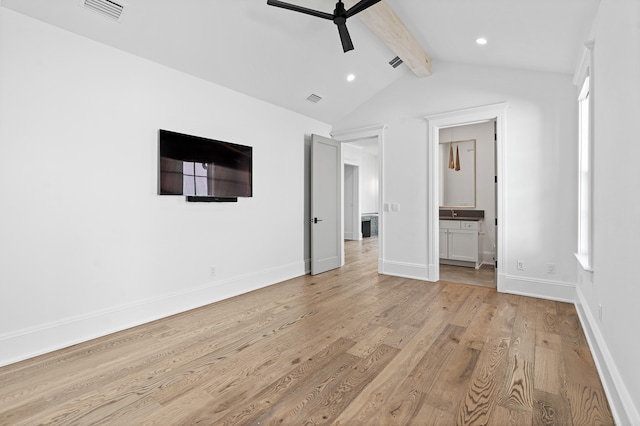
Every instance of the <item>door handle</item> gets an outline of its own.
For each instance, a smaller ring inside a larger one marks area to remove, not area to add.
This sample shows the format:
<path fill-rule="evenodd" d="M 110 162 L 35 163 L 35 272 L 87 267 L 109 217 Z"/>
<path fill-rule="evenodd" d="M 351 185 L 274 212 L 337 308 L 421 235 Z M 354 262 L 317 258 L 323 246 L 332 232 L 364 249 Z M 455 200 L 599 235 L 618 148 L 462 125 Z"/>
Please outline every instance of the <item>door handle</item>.
<path fill-rule="evenodd" d="M 315 224 L 316 223 L 323 221 L 322 219 L 317 219 L 319 218 L 315 217 L 310 221 Z"/>

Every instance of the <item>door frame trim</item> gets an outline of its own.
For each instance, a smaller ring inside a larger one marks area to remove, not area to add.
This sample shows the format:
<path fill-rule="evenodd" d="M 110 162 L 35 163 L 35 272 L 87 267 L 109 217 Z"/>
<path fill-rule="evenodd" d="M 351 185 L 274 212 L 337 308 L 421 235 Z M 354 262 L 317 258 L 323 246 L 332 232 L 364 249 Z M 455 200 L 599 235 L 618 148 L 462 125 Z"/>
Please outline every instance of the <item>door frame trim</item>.
<path fill-rule="evenodd" d="M 384 197 L 384 135 L 387 124 L 381 124 L 367 127 L 331 132 L 331 137 L 343 143 L 353 142 L 363 139 L 376 138 L 378 145 L 378 180 L 379 182 L 378 189 L 378 273 L 383 273 L 384 245 L 384 213 L 382 208 Z M 344 211 L 341 216 L 344 217 Z"/>
<path fill-rule="evenodd" d="M 498 180 L 496 217 L 498 218 L 498 229 L 496 243 L 496 257 L 498 261 L 498 266 L 496 270 L 497 286 L 497 291 L 504 291 L 504 285 L 502 280 L 507 249 L 505 234 L 507 223 L 505 212 L 505 186 L 506 176 L 505 172 L 506 144 L 506 111 L 510 105 L 506 102 L 477 107 L 429 115 L 424 117 L 428 124 L 427 140 L 428 144 L 427 163 L 428 170 L 427 197 L 427 251 L 428 281 L 439 281 L 439 184 L 440 168 L 438 151 L 439 143 L 439 130 L 443 128 L 476 123 L 496 119 L 496 144 L 497 156 L 496 171 Z"/>

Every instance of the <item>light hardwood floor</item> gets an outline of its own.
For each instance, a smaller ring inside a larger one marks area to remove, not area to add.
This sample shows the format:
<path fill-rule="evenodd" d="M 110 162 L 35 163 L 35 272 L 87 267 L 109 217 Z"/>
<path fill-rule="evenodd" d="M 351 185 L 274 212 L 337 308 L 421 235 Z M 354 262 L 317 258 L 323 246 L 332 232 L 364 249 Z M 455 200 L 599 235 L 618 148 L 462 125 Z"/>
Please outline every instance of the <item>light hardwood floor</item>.
<path fill-rule="evenodd" d="M 463 267 L 440 264 L 440 280 L 444 281 L 476 285 L 492 288 L 496 288 L 495 279 L 495 270 L 493 266 L 489 265 L 483 265 L 478 269 L 470 267 Z"/>
<path fill-rule="evenodd" d="M 573 305 L 498 293 L 493 289 L 444 282 L 430 283 L 377 274 L 376 239 L 347 243 L 347 266 L 318 276 L 306 276 L 6 367 L 0 369 L 0 425 L 66 424 L 183 425 L 254 424 L 424 425 L 438 424 L 543 425 L 613 424 L 611 414 Z"/>

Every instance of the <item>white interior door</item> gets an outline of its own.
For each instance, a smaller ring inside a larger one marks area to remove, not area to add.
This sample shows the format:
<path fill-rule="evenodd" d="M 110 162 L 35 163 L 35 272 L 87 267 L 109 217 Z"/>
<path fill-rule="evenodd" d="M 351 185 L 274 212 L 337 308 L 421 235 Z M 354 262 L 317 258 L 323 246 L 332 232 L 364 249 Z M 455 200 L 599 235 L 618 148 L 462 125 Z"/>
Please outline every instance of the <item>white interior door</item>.
<path fill-rule="evenodd" d="M 315 275 L 342 266 L 343 241 L 342 234 L 342 174 L 343 170 L 341 146 L 340 142 L 316 135 L 312 135 L 311 166 L 311 274 Z"/>

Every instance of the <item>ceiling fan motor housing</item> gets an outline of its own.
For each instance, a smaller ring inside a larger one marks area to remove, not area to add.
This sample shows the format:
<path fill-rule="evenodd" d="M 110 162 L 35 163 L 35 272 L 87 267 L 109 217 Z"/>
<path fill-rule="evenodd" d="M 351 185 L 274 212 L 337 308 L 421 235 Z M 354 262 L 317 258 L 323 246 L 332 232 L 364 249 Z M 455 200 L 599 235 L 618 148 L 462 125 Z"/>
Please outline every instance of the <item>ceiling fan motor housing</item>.
<path fill-rule="evenodd" d="M 346 15 L 346 10 L 343 3 L 340 0 L 337 4 L 336 2 L 336 7 L 333 13 L 334 17 L 333 22 L 337 25 L 343 24 L 345 23 L 347 18 Z"/>

